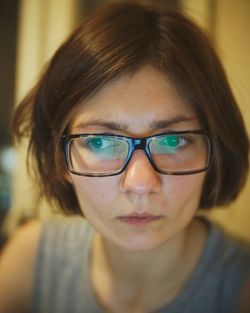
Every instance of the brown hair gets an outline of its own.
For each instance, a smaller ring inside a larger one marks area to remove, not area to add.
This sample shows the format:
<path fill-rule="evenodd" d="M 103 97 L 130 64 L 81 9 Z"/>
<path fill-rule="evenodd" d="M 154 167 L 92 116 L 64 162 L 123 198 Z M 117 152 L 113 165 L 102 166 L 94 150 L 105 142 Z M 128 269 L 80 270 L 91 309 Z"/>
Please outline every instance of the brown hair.
<path fill-rule="evenodd" d="M 61 136 L 66 131 L 72 116 L 82 102 L 111 80 L 127 73 L 135 72 L 144 64 L 151 64 L 165 74 L 172 82 L 183 97 L 191 103 L 196 111 L 204 130 L 208 131 L 212 144 L 212 154 L 211 167 L 207 174 L 200 203 L 200 208 L 206 208 L 227 203 L 236 197 L 245 182 L 248 166 L 249 142 L 241 115 L 228 83 L 220 62 L 206 37 L 193 22 L 176 12 L 165 11 L 151 6 L 132 3 L 127 1 L 105 6 L 97 11 L 83 22 L 62 46 L 58 49 L 37 85 L 23 101 L 17 109 L 13 123 L 14 133 L 17 140 L 30 133 L 29 154 L 33 155 L 38 176 L 41 194 L 66 213 L 81 213 L 73 187 L 64 177 L 66 169 L 63 153 L 61 149 Z"/>

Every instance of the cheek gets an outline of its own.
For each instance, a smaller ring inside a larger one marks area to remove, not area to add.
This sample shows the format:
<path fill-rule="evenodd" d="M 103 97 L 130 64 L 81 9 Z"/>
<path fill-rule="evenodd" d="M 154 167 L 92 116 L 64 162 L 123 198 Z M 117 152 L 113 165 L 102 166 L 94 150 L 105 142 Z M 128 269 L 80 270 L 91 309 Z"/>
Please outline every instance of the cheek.
<path fill-rule="evenodd" d="M 102 206 L 102 211 L 105 211 L 105 207 L 109 206 L 109 203 L 113 202 L 113 200 L 116 196 L 118 183 L 114 177 L 97 178 L 93 177 L 73 176 L 73 174 L 71 178 L 80 205 L 83 213 L 88 210 L 94 210 L 98 209 Z"/>
<path fill-rule="evenodd" d="M 184 210 L 191 211 L 197 211 L 199 203 L 203 185 L 205 176 L 204 172 L 199 174 L 180 176 L 170 176 L 167 178 L 167 183 L 163 184 L 164 188 L 165 198 L 168 203 L 168 207 L 171 213 L 175 214 L 179 212 Z"/>

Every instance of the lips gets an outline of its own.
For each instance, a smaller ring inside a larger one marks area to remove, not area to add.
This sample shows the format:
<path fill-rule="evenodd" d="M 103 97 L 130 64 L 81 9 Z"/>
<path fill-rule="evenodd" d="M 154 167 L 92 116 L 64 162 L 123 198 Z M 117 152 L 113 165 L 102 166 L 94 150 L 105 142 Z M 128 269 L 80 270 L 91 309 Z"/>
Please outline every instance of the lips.
<path fill-rule="evenodd" d="M 124 223 L 137 226 L 149 224 L 154 222 L 160 219 L 161 217 L 162 216 L 153 215 L 149 213 L 131 213 L 131 214 L 124 216 L 119 217 L 119 220 Z"/>

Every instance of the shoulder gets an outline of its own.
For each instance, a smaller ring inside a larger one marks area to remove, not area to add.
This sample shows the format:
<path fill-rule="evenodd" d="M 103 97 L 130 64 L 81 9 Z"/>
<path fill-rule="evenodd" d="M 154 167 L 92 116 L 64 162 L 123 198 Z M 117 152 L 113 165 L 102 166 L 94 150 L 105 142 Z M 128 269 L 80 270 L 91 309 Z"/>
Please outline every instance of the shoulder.
<path fill-rule="evenodd" d="M 239 307 L 236 313 L 248 313 L 250 306 L 250 244 L 237 238 L 232 238 L 230 237 L 228 241 L 228 248 L 227 246 L 228 256 L 229 256 L 227 262 L 229 270 L 226 272 L 227 276 L 227 286 L 234 284 L 235 288 L 229 287 L 227 288 L 234 289 L 234 293 L 231 296 L 238 294 L 238 299 Z"/>
<path fill-rule="evenodd" d="M 80 216 L 55 216 L 43 222 L 43 228 L 39 248 L 37 264 L 37 268 L 42 269 L 47 273 L 50 271 L 56 276 L 56 271 L 60 266 L 71 265 L 74 260 L 77 261 L 82 251 L 87 249 L 88 245 L 91 244 L 94 230 L 84 218 Z M 42 274 L 41 270 L 37 273 L 41 276 Z"/>
<path fill-rule="evenodd" d="M 214 264 L 214 268 L 223 274 L 225 274 L 225 278 L 232 278 L 240 280 L 241 279 L 243 280 L 250 275 L 250 243 L 244 241 L 236 236 L 231 234 L 226 231 L 220 226 L 215 223 L 210 223 L 210 231 L 209 238 L 207 246 L 208 252 L 210 259 Z"/>
<path fill-rule="evenodd" d="M 205 247 L 208 257 L 214 261 L 218 265 L 223 265 L 222 269 L 229 267 L 230 269 L 232 265 L 235 265 L 245 263 L 246 266 L 249 265 L 248 268 L 250 272 L 250 243 L 245 241 L 234 235 L 228 232 L 217 223 L 208 219 L 201 217 L 201 221 L 206 224 L 208 231 L 207 241 Z"/>
<path fill-rule="evenodd" d="M 0 313 L 26 312 L 28 309 L 31 297 L 33 274 L 33 269 L 35 265 L 36 256 L 41 232 L 42 224 L 40 221 L 34 220 L 16 230 L 7 243 L 2 252 L 0 258 Z"/>
<path fill-rule="evenodd" d="M 65 249 L 66 247 L 70 248 L 73 246 L 77 246 L 78 244 L 83 242 L 83 238 L 85 241 L 87 237 L 93 233 L 93 229 L 87 221 L 81 216 L 55 216 L 49 219 L 44 223 L 43 240 L 43 244 L 47 244 L 53 241 L 57 243 L 60 248 L 61 244 Z"/>
<path fill-rule="evenodd" d="M 88 263 L 90 250 L 92 245 L 92 234 L 94 234 L 89 225 L 82 217 L 57 216 L 43 222 L 43 229 L 37 254 L 36 269 L 33 282 L 32 307 L 35 312 L 62 312 L 77 311 L 79 306 L 83 307 L 87 298 L 84 296 L 88 279 Z M 80 293 L 83 297 L 77 298 Z"/>
<path fill-rule="evenodd" d="M 212 271 L 218 282 L 223 291 L 220 293 L 221 299 L 225 303 L 234 303 L 230 301 L 240 302 L 240 309 L 237 313 L 242 313 L 249 312 L 250 302 L 250 244 L 247 242 L 233 235 L 226 232 L 215 223 L 212 227 L 212 245 L 213 249 L 211 249 Z M 247 306 L 248 310 L 243 311 Z"/>
<path fill-rule="evenodd" d="M 243 287 L 242 293 L 241 295 L 240 302 L 239 306 L 238 313 L 249 313 L 250 303 L 250 277 L 249 277 Z"/>

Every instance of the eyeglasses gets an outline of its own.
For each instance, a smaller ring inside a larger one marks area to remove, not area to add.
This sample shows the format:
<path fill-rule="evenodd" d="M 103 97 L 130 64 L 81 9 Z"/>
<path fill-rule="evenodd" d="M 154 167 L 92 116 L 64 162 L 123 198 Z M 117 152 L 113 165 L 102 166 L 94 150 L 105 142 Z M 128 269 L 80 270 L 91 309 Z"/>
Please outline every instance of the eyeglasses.
<path fill-rule="evenodd" d="M 208 169 L 210 161 L 211 147 L 209 138 L 206 134 L 199 130 L 185 131 L 170 132 L 142 138 L 135 138 L 123 136 L 104 134 L 81 134 L 63 135 L 62 140 L 67 166 L 70 172 L 77 175 L 98 177 L 118 175 L 125 170 L 131 158 L 134 151 L 139 149 L 144 151 L 153 168 L 159 173 L 169 175 L 183 175 L 199 173 Z"/>

